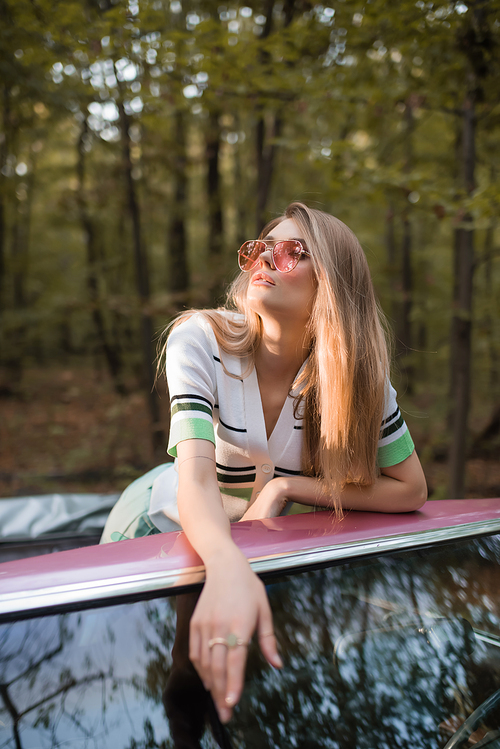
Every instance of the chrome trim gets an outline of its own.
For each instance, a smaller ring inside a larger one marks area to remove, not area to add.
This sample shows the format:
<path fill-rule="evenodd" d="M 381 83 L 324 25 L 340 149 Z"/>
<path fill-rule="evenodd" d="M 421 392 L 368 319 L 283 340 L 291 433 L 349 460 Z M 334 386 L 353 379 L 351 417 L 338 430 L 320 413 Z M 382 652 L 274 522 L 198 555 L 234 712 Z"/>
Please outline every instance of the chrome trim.
<path fill-rule="evenodd" d="M 323 547 L 294 552 L 283 555 L 278 554 L 251 560 L 252 569 L 260 574 L 294 568 L 302 566 L 310 566 L 327 562 L 400 550 L 406 550 L 430 544 L 435 544 L 452 540 L 500 532 L 500 518 L 474 522 L 457 526 L 394 535 L 332 546 Z"/>
<path fill-rule="evenodd" d="M 133 574 L 125 576 L 90 582 L 51 586 L 34 591 L 22 591 L 11 594 L 0 594 L 0 616 L 12 613 L 26 613 L 40 609 L 46 610 L 51 608 L 116 598 L 123 596 L 132 596 L 184 586 L 203 582 L 205 578 L 204 566 L 200 566 L 182 569 L 171 572 L 153 572 L 145 574 Z"/>
<path fill-rule="evenodd" d="M 498 648 L 500 647 L 500 636 L 494 634 L 488 633 L 478 629 L 474 628 L 474 632 L 476 639 L 486 644 L 491 645 Z"/>
<path fill-rule="evenodd" d="M 35 613 L 42 610 L 48 613 L 50 609 L 122 597 L 129 597 L 202 583 L 205 577 L 203 565 L 171 571 L 135 574 L 98 581 L 52 586 L 35 591 L 18 591 L 13 594 L 0 594 L 0 616 Z M 289 570 L 370 555 L 405 550 L 452 540 L 490 534 L 500 531 L 500 516 L 499 518 L 436 529 L 394 535 L 297 551 L 268 555 L 250 559 L 251 568 L 259 574 Z"/>

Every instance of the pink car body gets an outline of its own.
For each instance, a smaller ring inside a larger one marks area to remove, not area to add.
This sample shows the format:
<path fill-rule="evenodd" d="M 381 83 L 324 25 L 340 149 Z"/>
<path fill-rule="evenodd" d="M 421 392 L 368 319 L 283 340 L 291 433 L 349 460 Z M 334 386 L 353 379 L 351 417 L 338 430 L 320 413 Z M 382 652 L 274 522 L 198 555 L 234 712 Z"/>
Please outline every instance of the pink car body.
<path fill-rule="evenodd" d="M 391 551 L 415 548 L 455 538 L 465 538 L 500 530 L 500 498 L 488 499 L 428 501 L 420 511 L 404 514 L 387 514 L 349 511 L 340 522 L 328 510 L 278 518 L 232 524 L 232 533 L 235 541 L 249 559 L 254 570 L 258 573 L 292 570 L 301 567 Z M 81 603 L 133 596 L 200 583 L 204 578 L 203 564 L 181 531 L 98 546 L 87 547 L 0 564 L 0 616 L 20 615 L 32 611 L 45 611 L 72 603 Z"/>

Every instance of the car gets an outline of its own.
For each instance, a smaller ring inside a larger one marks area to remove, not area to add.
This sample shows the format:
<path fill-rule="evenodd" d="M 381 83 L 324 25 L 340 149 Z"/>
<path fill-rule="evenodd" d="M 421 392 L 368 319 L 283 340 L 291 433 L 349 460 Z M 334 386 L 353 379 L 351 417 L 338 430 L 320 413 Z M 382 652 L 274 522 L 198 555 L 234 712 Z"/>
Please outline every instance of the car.
<path fill-rule="evenodd" d="M 284 668 L 276 672 L 265 662 L 254 642 L 249 647 L 244 694 L 229 724 L 223 725 L 187 657 L 188 620 L 204 580 L 204 567 L 181 531 L 0 563 L 0 747 L 30 749 L 71 746 L 122 749 L 201 747 L 339 749 L 417 748 L 500 747 L 500 499 L 428 501 L 421 510 L 405 515 L 349 512 L 340 520 L 329 510 L 232 524 L 232 536 L 266 584 Z"/>
<path fill-rule="evenodd" d="M 29 556 L 33 556 L 85 546 L 98 544 L 108 515 L 120 494 L 59 494 L 24 496 L 9 498 L 1 498 L 0 503 L 0 563 Z"/>

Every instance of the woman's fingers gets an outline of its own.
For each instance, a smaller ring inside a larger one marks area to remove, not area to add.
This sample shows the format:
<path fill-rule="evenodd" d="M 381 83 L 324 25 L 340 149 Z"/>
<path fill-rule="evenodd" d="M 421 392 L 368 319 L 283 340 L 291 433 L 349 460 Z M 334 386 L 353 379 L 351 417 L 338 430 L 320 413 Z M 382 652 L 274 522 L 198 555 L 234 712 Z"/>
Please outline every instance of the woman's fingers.
<path fill-rule="evenodd" d="M 212 686 L 211 679 L 211 654 L 208 645 L 208 635 L 205 635 L 204 628 L 198 625 L 196 621 L 192 618 L 190 628 L 189 657 L 202 681 L 205 688 L 210 691 Z"/>
<path fill-rule="evenodd" d="M 240 646 L 228 649 L 226 665 L 227 681 L 225 696 L 225 705 L 217 704 L 221 718 L 224 722 L 223 714 L 228 717 L 224 720 L 229 720 L 233 708 L 239 701 L 243 688 L 245 667 L 247 656 L 247 647 L 241 644 Z M 276 639 L 274 634 L 272 614 L 265 592 L 260 604 L 257 625 L 259 644 L 262 652 L 270 664 L 276 668 L 282 668 L 283 664 L 278 652 Z M 230 708 L 229 714 L 225 711 Z"/>
<path fill-rule="evenodd" d="M 234 646 L 226 644 L 227 636 L 214 638 L 221 641 L 216 643 L 209 647 L 210 638 L 203 636 L 198 628 L 193 627 L 191 634 L 192 642 L 190 649 L 190 658 L 204 684 L 205 688 L 210 691 L 216 705 L 221 721 L 226 723 L 231 717 L 233 708 L 238 702 L 242 692 L 247 651 L 247 646 L 241 644 Z"/>
<path fill-rule="evenodd" d="M 224 697 L 224 707 L 229 710 L 229 718 L 233 708 L 239 701 L 243 689 L 244 675 L 248 646 L 244 645 L 240 645 L 229 650 L 227 656 L 227 682 Z"/>
<path fill-rule="evenodd" d="M 189 630 L 189 659 L 199 672 L 201 665 L 201 633 L 199 628 L 195 625 L 193 620 L 191 620 Z"/>
<path fill-rule="evenodd" d="M 258 623 L 257 633 L 258 632 L 259 645 L 263 654 L 270 664 L 276 668 L 282 668 L 283 664 L 278 652 L 276 639 L 274 633 L 272 614 L 267 598 L 262 607 Z"/>
<path fill-rule="evenodd" d="M 277 649 L 276 639 L 274 633 L 270 632 L 259 637 L 259 642 L 262 653 L 270 664 L 274 667 L 279 669 L 283 667 L 283 663 Z"/>
<path fill-rule="evenodd" d="M 251 570 L 245 559 L 245 564 L 234 570 L 232 584 L 228 587 L 226 566 L 222 575 L 217 567 L 211 569 L 190 623 L 190 658 L 205 686 L 211 693 L 222 722 L 226 722 L 230 719 L 234 706 L 238 703 L 243 689 L 245 666 L 247 657 L 248 643 L 254 631 L 257 630 L 260 648 L 270 664 L 278 669 L 283 665 L 277 651 L 271 611 L 264 586 Z"/>
<path fill-rule="evenodd" d="M 219 716 L 222 722 L 227 722 L 231 716 L 231 710 L 225 700 L 226 696 L 227 673 L 229 664 L 228 649 L 226 645 L 220 644 L 215 644 L 212 649 L 212 662 L 211 666 L 212 676 L 212 687 L 211 692 L 219 714 Z"/>

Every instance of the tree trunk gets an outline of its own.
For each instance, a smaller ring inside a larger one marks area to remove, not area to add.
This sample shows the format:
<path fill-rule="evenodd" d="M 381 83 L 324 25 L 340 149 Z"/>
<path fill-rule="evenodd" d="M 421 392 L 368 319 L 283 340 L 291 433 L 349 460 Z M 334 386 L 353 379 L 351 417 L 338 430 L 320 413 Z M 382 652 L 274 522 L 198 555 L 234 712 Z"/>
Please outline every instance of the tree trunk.
<path fill-rule="evenodd" d="M 117 393 L 124 394 L 125 390 L 123 379 L 123 367 L 121 357 L 116 345 L 111 345 L 107 339 L 104 317 L 102 313 L 97 270 L 97 252 L 95 230 L 88 209 L 84 188 L 85 176 L 85 141 L 88 131 L 88 124 L 86 119 L 82 126 L 78 143 L 78 158 L 77 165 L 78 191 L 77 195 L 79 215 L 84 235 L 87 260 L 87 286 L 91 308 L 91 315 L 100 347 L 104 355 Z"/>
<path fill-rule="evenodd" d="M 8 87 L 4 85 L 3 90 L 3 138 L 0 142 L 0 316 L 6 307 L 5 291 L 6 269 L 6 227 L 5 214 L 6 179 L 4 172 L 7 162 L 7 134 L 9 99 Z"/>
<path fill-rule="evenodd" d="M 413 353 L 413 342 L 411 316 L 413 304 L 412 238 L 412 228 L 407 199 L 406 206 L 403 211 L 402 218 L 403 230 L 401 252 L 401 287 L 402 291 L 401 314 L 398 329 L 398 341 L 402 362 L 402 368 L 406 377 L 406 392 L 411 395 L 413 391 L 413 368 L 408 359 Z M 405 107 L 405 144 L 406 152 L 404 170 L 405 174 L 410 174 L 413 164 L 413 135 L 414 125 L 413 106 L 411 96 Z"/>
<path fill-rule="evenodd" d="M 209 112 L 209 119 L 206 134 L 207 184 L 208 208 L 209 212 L 208 221 L 208 229 L 209 233 L 208 240 L 209 264 L 212 274 L 211 286 L 210 290 L 212 301 L 215 305 L 222 301 L 223 291 L 222 276 L 225 270 L 222 263 L 223 233 L 222 203 L 219 164 L 219 156 L 221 131 L 219 121 L 219 113 L 216 109 Z"/>
<path fill-rule="evenodd" d="M 242 149 L 238 146 L 234 160 L 234 185 L 233 189 L 236 209 L 236 245 L 235 250 L 241 246 L 248 238 L 248 182 L 246 176 L 247 169 L 243 163 Z M 243 128 L 241 123 L 239 114 L 235 114 L 235 121 L 236 129 L 240 132 Z M 236 254 L 234 260 L 236 268 Z"/>
<path fill-rule="evenodd" d="M 451 329 L 451 346 L 452 358 L 451 362 L 450 413 L 450 422 L 452 430 L 450 454 L 450 497 L 463 499 L 465 491 L 465 470 L 471 379 L 471 341 L 474 256 L 474 233 L 471 214 L 466 214 L 458 217 L 461 225 L 455 229 L 454 282 L 453 311 Z M 475 131 L 476 125 L 474 76 L 471 74 L 462 112 L 462 187 L 469 196 L 474 188 L 475 156 Z"/>
<path fill-rule="evenodd" d="M 132 234 L 136 288 L 140 303 L 141 342 L 144 370 L 144 384 L 147 394 L 151 423 L 152 447 L 156 459 L 164 458 L 164 454 L 166 438 L 162 427 L 158 394 L 155 386 L 153 337 L 154 333 L 151 316 L 150 305 L 150 291 L 147 255 L 142 239 L 139 205 L 132 173 L 131 146 L 129 131 L 129 119 L 124 109 L 121 98 L 118 103 L 120 116 L 123 162 L 123 169 L 125 180 L 128 210 L 132 226 Z"/>
<path fill-rule="evenodd" d="M 391 201 L 389 199 L 386 215 L 386 239 L 387 259 L 388 267 L 392 277 L 394 274 L 396 259 L 396 247 L 394 225 L 394 207 Z"/>
<path fill-rule="evenodd" d="M 494 239 L 496 224 L 493 219 L 486 231 L 484 246 L 484 281 L 485 295 L 487 302 L 487 310 L 485 314 L 484 325 L 488 344 L 490 363 L 490 370 L 489 385 L 493 398 L 498 398 L 500 383 L 500 364 L 497 346 L 495 339 L 495 325 L 497 317 L 493 311 L 496 305 L 492 280 L 494 276 L 493 264 L 494 252 Z M 493 164 L 490 169 L 491 175 L 491 184 L 496 184 L 496 170 Z"/>
<path fill-rule="evenodd" d="M 26 196 L 19 204 L 13 239 L 13 247 L 15 246 L 13 253 L 13 299 L 15 308 L 21 310 L 25 310 L 28 302 L 26 292 L 26 283 L 28 270 L 29 256 L 31 213 L 34 184 L 34 165 L 32 162 L 30 172 L 25 179 L 26 191 Z M 23 334 L 20 339 L 22 340 Z"/>
<path fill-rule="evenodd" d="M 23 372 L 23 363 L 25 347 L 26 324 L 24 320 L 24 312 L 26 308 L 26 284 L 28 269 L 29 235 L 31 204 L 31 196 L 30 192 L 33 186 L 33 174 L 26 179 L 26 195 L 22 198 L 14 195 L 12 215 L 13 219 L 11 234 L 11 256 L 9 265 L 12 281 L 12 307 L 15 317 L 14 327 L 10 332 L 5 360 L 7 376 L 15 391 L 21 383 Z M 14 153 L 16 149 L 15 135 L 17 131 L 14 127 L 10 127 L 11 135 L 11 149 Z M 7 122 L 7 127 L 12 126 L 12 122 Z M 8 109 L 6 113 L 9 119 Z"/>
<path fill-rule="evenodd" d="M 175 115 L 175 131 L 174 184 L 173 214 L 170 224 L 168 243 L 169 254 L 168 259 L 168 288 L 181 299 L 185 299 L 189 289 L 189 275 L 187 257 L 187 247 L 185 221 L 187 203 L 187 161 L 186 128 L 185 118 L 183 112 L 178 110 Z"/>
<path fill-rule="evenodd" d="M 413 304 L 413 281 L 412 258 L 412 229 L 408 211 L 407 209 L 403 215 L 402 260 L 401 274 L 402 290 L 402 296 L 400 330 L 399 334 L 402 356 L 402 367 L 406 376 L 406 391 L 410 396 L 413 392 L 413 366 L 409 363 L 408 358 L 412 356 L 413 350 L 413 341 L 412 332 L 411 315 Z"/>
<path fill-rule="evenodd" d="M 25 305 L 25 284 L 27 269 L 27 254 L 26 235 L 24 229 L 24 218 L 22 205 L 17 205 L 15 211 L 12 229 L 11 260 L 12 286 L 12 308 L 15 315 L 15 324 L 9 335 L 10 340 L 5 361 L 9 382 L 13 384 L 13 390 L 17 389 L 21 382 L 23 374 L 23 360 L 25 336 L 25 325 L 22 321 L 22 315 Z"/>
<path fill-rule="evenodd" d="M 283 126 L 283 119 L 281 115 L 275 112 L 269 113 L 267 124 L 265 113 L 262 107 L 260 108 L 256 129 L 257 181 L 256 231 L 255 235 L 258 236 L 263 227 L 267 222 L 266 210 L 271 186 L 277 147 L 275 141 L 280 137 Z M 274 0 L 268 0 L 266 6 L 266 21 L 261 38 L 265 38 L 270 35 L 273 23 Z M 294 0 L 286 0 L 283 6 L 284 18 L 283 28 L 287 28 L 293 20 L 294 8 Z M 265 64 L 269 55 L 265 52 L 261 52 L 261 63 Z"/>
<path fill-rule="evenodd" d="M 5 173 L 7 164 L 9 124 L 9 107 L 10 103 L 8 86 L 4 83 L 2 94 L 2 126 L 3 138 L 0 142 L 0 323 L 4 318 L 4 314 L 8 306 L 6 276 L 7 278 L 7 223 L 6 218 L 8 214 L 7 205 L 7 179 Z M 6 364 L 7 340 L 7 334 L 4 325 L 0 325 L 0 364 Z M 12 394 L 12 389 L 5 370 L 5 381 L 0 382 L 0 390 L 4 393 Z"/>
<path fill-rule="evenodd" d="M 256 136 L 257 146 L 257 201 L 256 224 L 256 237 L 267 222 L 266 211 L 271 185 L 276 153 L 276 144 L 274 141 L 279 138 L 281 133 L 283 124 L 282 119 L 278 114 L 273 113 L 268 115 L 268 126 L 266 129 L 266 122 L 264 114 L 261 115 L 257 124 Z"/>
<path fill-rule="evenodd" d="M 385 219 L 385 238 L 387 265 L 387 273 L 390 295 L 390 320 L 391 326 L 395 333 L 397 328 L 399 317 L 399 300 L 397 294 L 398 289 L 397 254 L 395 231 L 395 212 L 392 200 L 388 197 L 388 202 Z"/>

